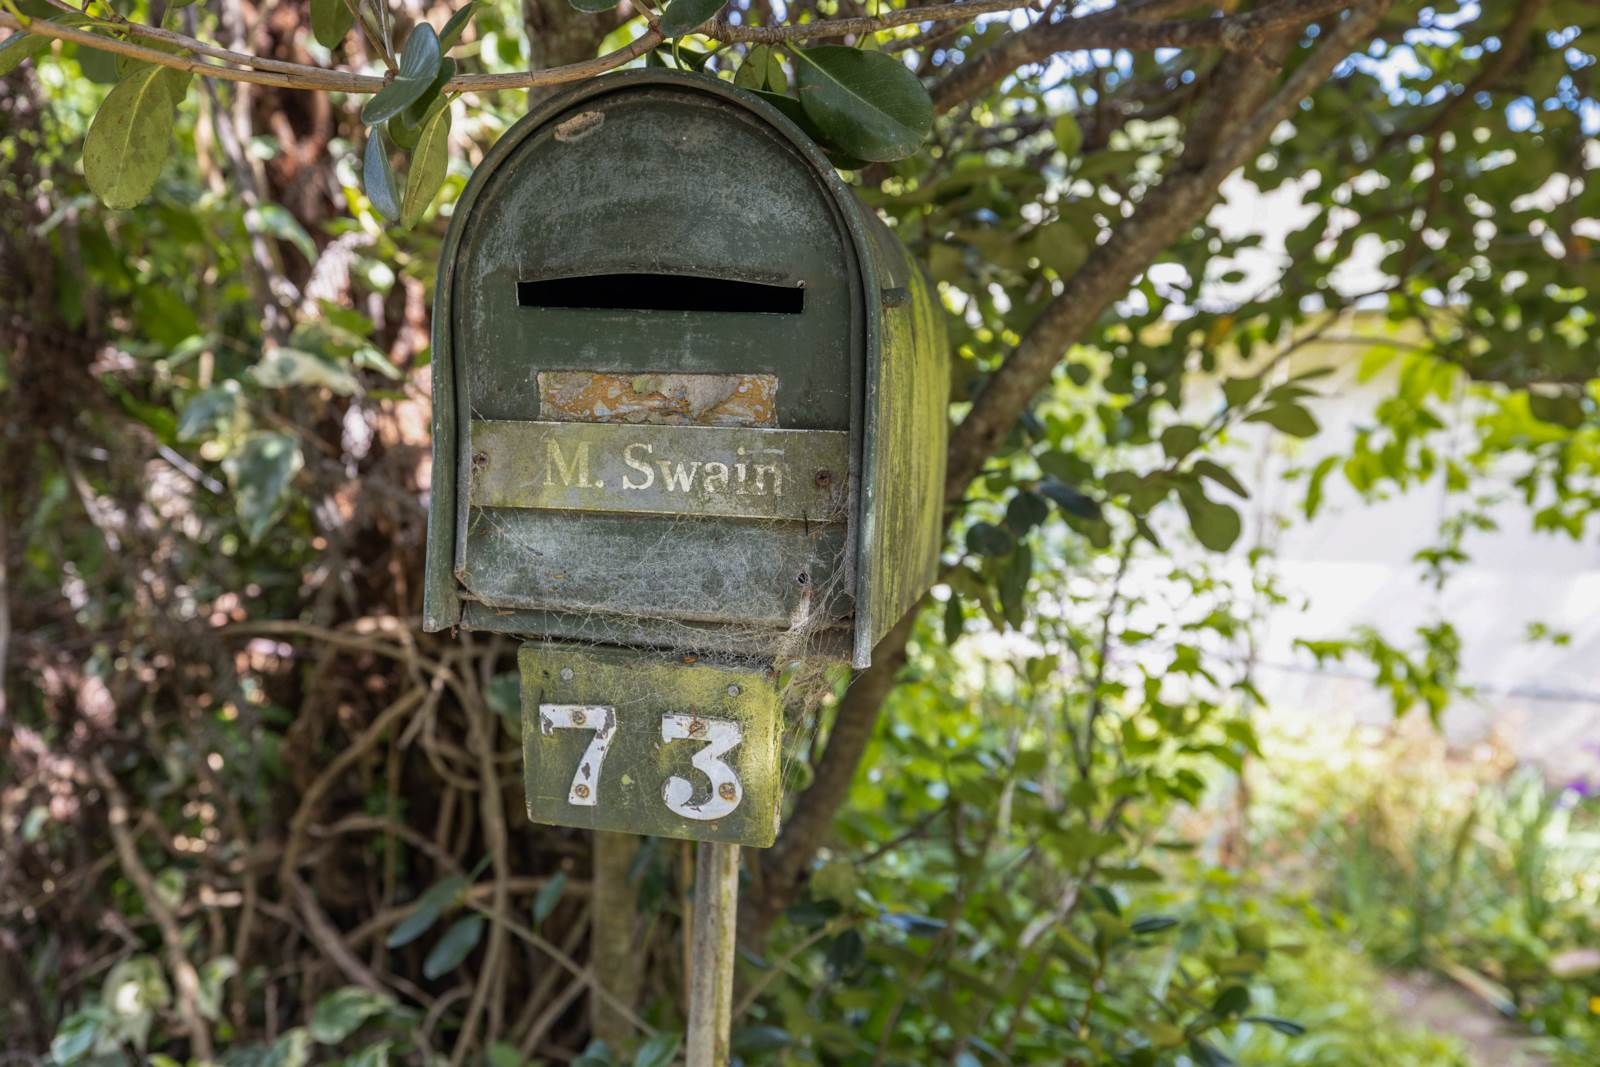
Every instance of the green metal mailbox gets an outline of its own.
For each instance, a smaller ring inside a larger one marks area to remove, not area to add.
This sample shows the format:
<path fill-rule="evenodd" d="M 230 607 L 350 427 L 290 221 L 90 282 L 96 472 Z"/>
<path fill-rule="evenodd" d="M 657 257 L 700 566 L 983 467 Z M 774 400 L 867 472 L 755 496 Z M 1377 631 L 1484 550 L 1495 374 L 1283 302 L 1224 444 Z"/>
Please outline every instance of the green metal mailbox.
<path fill-rule="evenodd" d="M 564 685 L 559 703 L 526 688 L 556 666 L 527 661 L 541 648 L 567 656 L 588 645 L 656 652 L 656 659 L 738 669 L 806 655 L 869 664 L 872 647 L 933 582 L 940 544 L 949 358 L 936 298 L 909 253 L 796 126 L 761 98 L 709 77 L 656 69 L 606 75 L 547 103 L 517 123 L 489 152 L 462 193 L 441 255 L 433 322 L 434 463 L 425 594 L 425 627 L 489 630 L 566 642 L 524 652 L 525 706 L 604 706 L 606 695 Z M 563 781 L 539 794 L 574 810 L 534 810 L 535 819 L 605 827 L 608 821 Z M 777 826 L 772 814 L 760 829 L 722 838 L 758 842 Z M 569 729 L 545 716 L 551 738 Z M 542 724 L 525 710 L 530 734 Z"/>

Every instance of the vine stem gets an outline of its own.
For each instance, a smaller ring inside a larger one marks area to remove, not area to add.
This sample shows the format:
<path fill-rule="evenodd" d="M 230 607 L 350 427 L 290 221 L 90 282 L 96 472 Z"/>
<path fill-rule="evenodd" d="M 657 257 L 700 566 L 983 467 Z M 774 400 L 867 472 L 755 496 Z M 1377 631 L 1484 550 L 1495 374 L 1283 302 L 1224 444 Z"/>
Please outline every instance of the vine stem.
<path fill-rule="evenodd" d="M 66 41 L 210 78 L 294 89 L 374 94 L 387 84 L 385 78 L 256 56 L 220 47 L 180 33 L 121 20 L 103 23 L 131 36 L 179 47 L 194 55 L 176 55 L 127 40 L 41 19 L 20 19 L 8 10 L 0 10 L 0 27 Z M 1282 0 L 1247 14 L 1158 22 L 1135 21 L 1133 13 L 1115 8 L 1052 24 L 1051 31 L 1072 33 L 1063 48 L 1099 48 L 1216 47 L 1232 51 L 1254 51 L 1263 31 L 1347 7 L 1353 0 Z M 782 26 L 735 26 L 713 19 L 699 28 L 702 35 L 724 43 L 773 43 L 857 36 L 905 26 L 967 21 L 985 15 L 1036 8 L 1029 0 L 969 0 L 896 10 L 874 17 L 845 18 Z M 634 41 L 598 58 L 551 68 L 508 73 L 456 75 L 444 89 L 452 93 L 527 89 L 583 81 L 635 60 L 665 40 L 653 24 Z"/>

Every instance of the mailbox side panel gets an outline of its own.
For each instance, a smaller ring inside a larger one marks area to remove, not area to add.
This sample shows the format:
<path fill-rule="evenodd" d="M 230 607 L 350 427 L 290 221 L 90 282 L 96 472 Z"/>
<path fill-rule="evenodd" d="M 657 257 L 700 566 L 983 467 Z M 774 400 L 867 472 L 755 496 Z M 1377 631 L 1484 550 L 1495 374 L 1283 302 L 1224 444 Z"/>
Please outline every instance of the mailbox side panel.
<path fill-rule="evenodd" d="M 876 314 L 876 354 L 869 351 L 866 370 L 862 513 L 858 551 L 858 616 L 852 660 L 858 668 L 869 665 L 873 648 L 935 581 L 943 535 L 942 517 L 948 431 L 949 351 L 938 295 L 898 238 L 863 205 L 870 259 L 875 263 L 877 278 L 869 278 L 869 296 L 879 296 L 875 309 L 869 299 L 869 314 Z"/>

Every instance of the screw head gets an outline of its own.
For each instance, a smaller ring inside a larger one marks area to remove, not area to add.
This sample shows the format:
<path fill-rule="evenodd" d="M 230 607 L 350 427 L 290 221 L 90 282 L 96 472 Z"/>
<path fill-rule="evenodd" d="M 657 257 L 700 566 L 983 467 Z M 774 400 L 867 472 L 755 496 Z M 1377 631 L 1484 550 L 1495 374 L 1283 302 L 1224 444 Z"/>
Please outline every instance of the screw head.
<path fill-rule="evenodd" d="M 706 733 L 707 725 L 703 720 L 695 719 L 689 724 L 688 731 L 691 736 L 700 736 Z"/>
<path fill-rule="evenodd" d="M 572 721 L 575 726 L 583 726 L 586 721 L 586 713 L 582 710 L 576 710 L 571 714 Z"/>
<path fill-rule="evenodd" d="M 581 799 L 586 799 L 590 794 L 590 789 L 588 785 L 580 783 L 573 786 L 573 791 L 574 795 Z"/>
<path fill-rule="evenodd" d="M 563 682 L 571 682 L 574 676 L 574 672 L 572 668 L 568 667 L 563 667 L 560 672 L 560 677 Z"/>
<path fill-rule="evenodd" d="M 815 472 L 814 478 L 814 482 L 817 487 L 821 489 L 827 489 L 832 485 L 833 479 L 833 471 L 826 469 L 820 469 Z"/>
<path fill-rule="evenodd" d="M 719 795 L 725 800 L 731 801 L 735 799 L 737 795 L 737 790 L 735 786 L 732 782 L 722 782 L 719 787 Z"/>
<path fill-rule="evenodd" d="M 727 692 L 730 697 L 736 697 L 740 695 L 742 691 L 740 685 L 728 685 Z"/>

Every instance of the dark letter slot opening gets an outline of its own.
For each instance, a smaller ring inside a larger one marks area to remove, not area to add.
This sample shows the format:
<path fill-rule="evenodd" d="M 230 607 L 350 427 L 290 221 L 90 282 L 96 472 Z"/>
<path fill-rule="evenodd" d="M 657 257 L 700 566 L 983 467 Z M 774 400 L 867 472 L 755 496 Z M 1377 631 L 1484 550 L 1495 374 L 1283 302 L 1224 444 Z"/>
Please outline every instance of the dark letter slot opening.
<path fill-rule="evenodd" d="M 804 289 L 799 286 L 787 286 L 683 275 L 633 273 L 554 278 L 540 281 L 522 281 L 517 284 L 518 304 L 523 307 L 569 309 L 767 313 L 798 314 L 803 311 Z"/>

